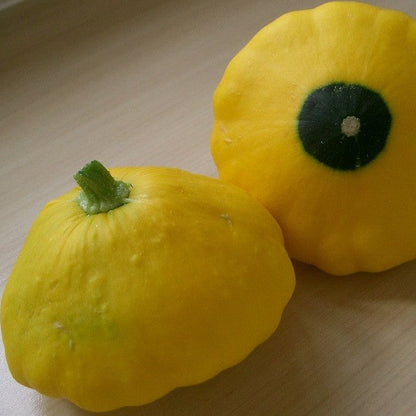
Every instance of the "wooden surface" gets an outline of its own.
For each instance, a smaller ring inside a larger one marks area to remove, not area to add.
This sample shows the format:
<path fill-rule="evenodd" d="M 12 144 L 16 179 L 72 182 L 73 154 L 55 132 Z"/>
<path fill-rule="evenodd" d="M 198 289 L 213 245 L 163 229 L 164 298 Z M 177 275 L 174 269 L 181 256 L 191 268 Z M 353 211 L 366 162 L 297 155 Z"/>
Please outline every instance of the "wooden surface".
<path fill-rule="evenodd" d="M 212 119 L 212 94 L 229 60 L 262 26 L 286 11 L 317 6 L 321 1 L 235 0 L 89 0 L 25 1 L 0 12 L 0 277 L 2 290 L 30 225 L 44 204 L 73 186 L 72 175 L 89 160 L 97 158 L 107 165 L 155 165 L 174 166 L 211 176 L 217 176 L 210 154 L 209 141 Z M 143 407 L 118 410 L 109 414 L 120 416 L 256 415 L 315 416 L 411 416 L 416 414 L 416 261 L 381 274 L 360 274 L 340 278 L 332 277 L 306 265 L 296 264 L 297 287 L 277 332 L 243 362 L 201 385 L 177 389 L 160 400 Z M 1 346 L 0 355 L 0 416 L 70 416 L 90 414 L 63 400 L 46 398 L 14 382 L 9 373 Z M 402 10 L 416 17 L 416 3 L 412 0 L 372 0 L 374 4 Z"/>

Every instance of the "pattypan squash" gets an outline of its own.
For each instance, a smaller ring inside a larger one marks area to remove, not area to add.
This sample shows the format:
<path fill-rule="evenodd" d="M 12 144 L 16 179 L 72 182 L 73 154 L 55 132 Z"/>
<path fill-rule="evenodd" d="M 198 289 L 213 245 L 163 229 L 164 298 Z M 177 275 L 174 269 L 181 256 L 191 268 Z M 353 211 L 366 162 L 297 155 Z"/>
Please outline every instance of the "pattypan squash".
<path fill-rule="evenodd" d="M 100 162 L 92 161 L 74 176 L 80 186 L 47 204 L 32 226 L 6 286 L 1 305 L 1 323 L 7 361 L 12 374 L 17 381 L 46 395 L 66 398 L 83 408 L 93 411 L 105 411 L 124 406 L 140 405 L 155 400 L 176 387 L 202 382 L 245 358 L 254 348 L 269 337 L 277 327 L 283 310 L 294 290 L 294 272 L 283 243 L 281 230 L 269 212 L 243 190 L 217 180 L 172 168 L 152 167 L 130 167 L 107 170 Z"/>
<path fill-rule="evenodd" d="M 290 12 L 273 21 L 257 33 L 230 62 L 214 94 L 214 122 L 211 141 L 211 149 L 221 179 L 242 187 L 267 207 L 282 227 L 287 249 L 292 258 L 313 264 L 330 273 L 340 275 L 361 271 L 377 272 L 416 258 L 416 21 L 403 13 L 362 3 L 348 2 L 328 2 L 313 9 Z"/>

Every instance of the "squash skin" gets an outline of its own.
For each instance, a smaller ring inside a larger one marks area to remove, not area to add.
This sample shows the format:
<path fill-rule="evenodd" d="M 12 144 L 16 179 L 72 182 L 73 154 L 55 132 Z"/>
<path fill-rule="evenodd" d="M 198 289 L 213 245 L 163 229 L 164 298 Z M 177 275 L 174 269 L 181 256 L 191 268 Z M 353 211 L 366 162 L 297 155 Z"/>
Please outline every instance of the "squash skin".
<path fill-rule="evenodd" d="M 157 399 L 176 387 L 199 383 L 240 361 L 272 334 L 278 325 L 282 312 L 294 290 L 294 271 L 284 246 L 279 226 L 267 210 L 240 189 L 213 179 L 171 168 L 117 168 L 109 170 L 115 178 L 133 184 L 129 203 L 108 212 L 89 216 L 82 211 L 76 201 L 79 187 L 48 203 L 33 224 L 4 291 L 1 307 L 1 323 L 7 361 L 16 380 L 47 395 L 66 398 L 83 408 L 93 411 L 106 411 L 120 407 L 141 405 Z"/>
<path fill-rule="evenodd" d="M 262 29 L 230 62 L 214 94 L 214 122 L 211 140 L 211 151 L 221 179 L 242 187 L 267 207 L 281 225 L 290 257 L 312 264 L 329 273 L 343 275 L 361 271 L 378 272 L 416 258 L 416 122 L 414 118 L 416 97 L 416 22 L 403 13 L 356 2 L 329 2 L 314 9 L 292 12 L 282 16 Z M 392 115 L 391 130 L 385 147 L 376 159 L 361 169 L 350 171 L 338 171 L 318 162 L 304 151 L 297 133 L 297 119 L 303 102 L 312 91 L 326 85 L 339 82 L 363 85 L 379 93 L 388 105 Z"/>

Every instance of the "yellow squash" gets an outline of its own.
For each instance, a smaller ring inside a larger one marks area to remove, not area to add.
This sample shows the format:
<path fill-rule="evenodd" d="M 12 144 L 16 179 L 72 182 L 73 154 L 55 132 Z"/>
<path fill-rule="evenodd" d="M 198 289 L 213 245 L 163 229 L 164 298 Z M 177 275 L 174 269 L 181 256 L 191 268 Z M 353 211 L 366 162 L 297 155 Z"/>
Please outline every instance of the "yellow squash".
<path fill-rule="evenodd" d="M 214 94 L 214 122 L 211 144 L 212 153 L 222 179 L 242 187 L 267 207 L 278 221 L 283 231 L 287 248 L 292 257 L 314 265 L 334 274 L 346 274 L 358 271 L 380 271 L 416 258 L 416 21 L 403 13 L 356 2 L 329 2 L 314 9 L 291 12 L 280 17 L 261 30 L 231 61 Z"/>
<path fill-rule="evenodd" d="M 94 411 L 103 411 L 124 406 L 140 405 L 155 400 L 176 387 L 202 382 L 245 358 L 256 346 L 268 338 L 277 327 L 283 310 L 294 290 L 294 275 L 291 263 L 284 248 L 280 228 L 267 210 L 241 189 L 214 179 L 170 168 L 115 168 L 109 173 L 99 162 L 91 162 L 75 176 L 82 189 L 77 188 L 48 203 L 33 224 L 4 291 L 1 307 L 1 322 L 7 360 L 11 371 L 16 380 L 47 395 L 67 398 L 81 407 Z"/>

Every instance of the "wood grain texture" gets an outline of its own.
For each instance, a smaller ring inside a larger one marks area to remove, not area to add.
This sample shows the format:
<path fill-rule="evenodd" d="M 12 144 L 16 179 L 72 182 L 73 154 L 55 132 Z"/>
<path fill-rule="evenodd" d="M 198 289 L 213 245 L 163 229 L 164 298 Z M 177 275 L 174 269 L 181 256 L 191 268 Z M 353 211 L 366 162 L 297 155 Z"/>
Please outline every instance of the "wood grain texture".
<path fill-rule="evenodd" d="M 108 165 L 154 165 L 173 166 L 212 176 L 217 174 L 208 149 L 212 119 L 212 94 L 229 60 L 260 28 L 284 12 L 318 5 L 322 1 L 230 0 L 119 0 L 40 0 L 23 2 L 0 12 L 0 282 L 2 291 L 31 223 L 47 201 L 74 186 L 72 176 L 84 163 L 96 158 Z M 283 415 L 288 416 L 412 416 L 416 413 L 416 264 L 412 262 L 383 273 L 333 277 L 306 265 L 296 263 L 297 287 L 277 332 L 243 362 L 201 385 L 177 389 L 163 398 L 144 407 L 123 409 L 107 414 L 115 416 L 213 416 Z M 1 346 L 0 355 L 0 416 L 77 416 L 89 414 L 62 400 L 46 398 L 14 382 L 9 373 Z M 416 17 L 415 0 L 373 0 L 372 4 L 399 9 Z"/>

